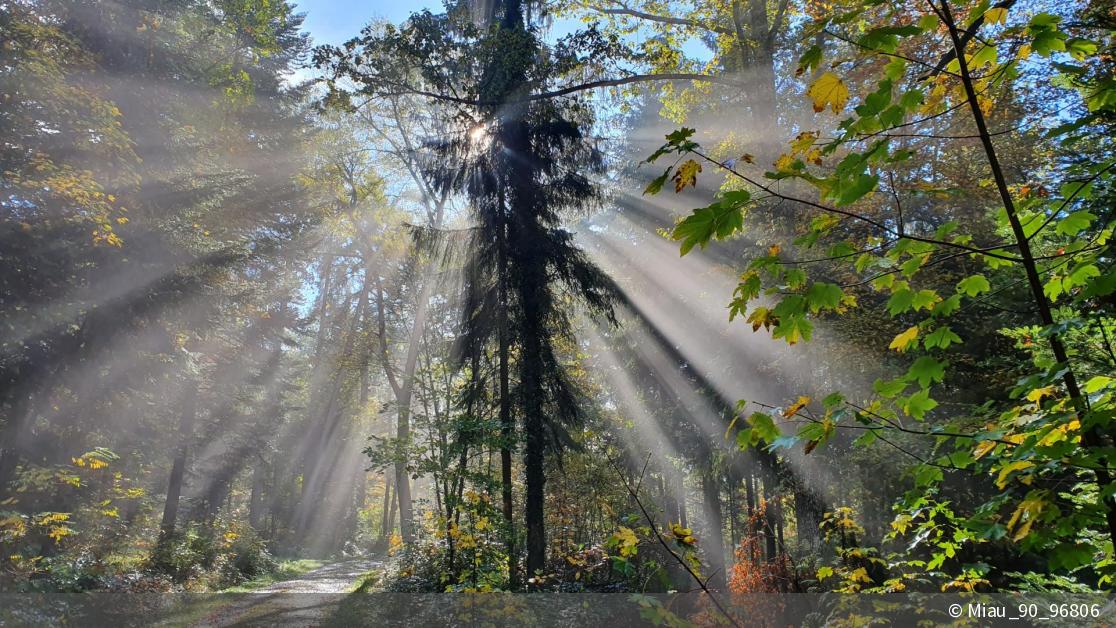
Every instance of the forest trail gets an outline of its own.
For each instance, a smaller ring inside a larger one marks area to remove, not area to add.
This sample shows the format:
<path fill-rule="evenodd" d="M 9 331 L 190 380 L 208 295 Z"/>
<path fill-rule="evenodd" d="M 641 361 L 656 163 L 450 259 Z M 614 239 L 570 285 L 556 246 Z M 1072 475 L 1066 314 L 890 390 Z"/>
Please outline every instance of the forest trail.
<path fill-rule="evenodd" d="M 250 593 L 238 594 L 236 601 L 212 613 L 195 626 L 251 626 L 262 625 L 309 626 L 321 624 L 337 606 L 362 575 L 383 565 L 380 559 L 360 559 L 330 563 L 294 579 L 278 582 Z"/>

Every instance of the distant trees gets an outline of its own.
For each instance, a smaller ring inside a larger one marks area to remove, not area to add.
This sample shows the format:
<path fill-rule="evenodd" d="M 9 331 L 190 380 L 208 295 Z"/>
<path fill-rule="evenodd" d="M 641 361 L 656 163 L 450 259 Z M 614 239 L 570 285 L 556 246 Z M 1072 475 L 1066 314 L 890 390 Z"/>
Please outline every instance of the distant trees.
<path fill-rule="evenodd" d="M 526 102 L 537 85 L 544 85 L 568 70 L 570 51 L 548 52 L 529 28 L 522 3 L 512 0 L 496 7 L 492 15 L 475 23 L 463 4 L 444 16 L 416 15 L 402 33 L 390 29 L 379 37 L 369 36 L 359 42 L 359 60 L 340 50 L 323 50 L 318 57 L 335 75 L 368 86 L 369 95 L 377 94 L 377 73 L 412 72 L 438 94 L 462 93 L 482 106 L 461 110 L 453 135 L 443 135 L 431 151 L 439 158 L 432 170 L 438 189 L 465 195 L 472 206 L 477 224 L 466 272 L 464 359 L 474 359 L 489 341 L 497 344 L 505 518 L 511 526 L 511 449 L 517 430 L 511 412 L 522 412 L 526 483 L 527 572 L 530 577 L 543 569 L 546 552 L 544 514 L 545 450 L 558 451 L 572 442 L 564 430 L 579 417 L 579 400 L 564 373 L 554 342 L 570 335 L 568 306 L 559 305 L 565 294 L 586 303 L 596 313 L 611 317 L 609 281 L 579 252 L 559 221 L 565 212 L 582 209 L 597 196 L 587 175 L 602 168 L 600 156 L 584 136 L 591 120 L 583 107 L 550 99 Z M 425 56 L 432 52 L 467 62 L 443 70 Z M 516 351 L 517 389 L 512 391 L 509 372 L 512 348 Z M 517 579 L 513 536 L 509 538 L 510 578 Z M 431 47 L 416 47 L 415 41 L 430 43 Z"/>
<path fill-rule="evenodd" d="M 741 186 L 677 223 L 672 234 L 684 251 L 741 232 L 745 213 L 770 211 L 751 202 L 752 192 L 781 199 L 805 211 L 810 223 L 753 258 L 742 276 L 729 312 L 791 344 L 811 339 L 816 318 L 854 316 L 863 285 L 885 296 L 865 295 L 865 306 L 903 321 L 887 349 L 916 356 L 908 366 L 875 381 L 871 393 L 832 392 L 817 405 L 806 395 L 777 415 L 760 403 L 737 434 L 741 446 L 781 451 L 801 442 L 807 455 L 845 430 L 864 432 L 854 441 L 860 448 L 879 443 L 911 458 L 912 489 L 899 499 L 888 540 L 912 533 L 927 559 L 907 559 L 888 573 L 848 557 L 865 549 L 842 545 L 841 590 L 902 590 L 924 570 L 947 577 L 942 590 L 1006 585 L 1014 577 L 1011 558 L 972 564 L 999 544 L 1016 553 L 1041 552 L 1050 568 L 1100 584 L 1110 583 L 1116 505 L 1112 500 L 1108 363 L 1078 330 L 1092 328 L 1101 338 L 1109 334 L 1108 297 L 1115 287 L 1110 278 L 1108 213 L 1094 206 L 1094 192 L 1107 199 L 1113 165 L 1110 145 L 1085 140 L 1104 126 L 1113 84 L 1091 78 L 1111 71 L 1110 60 L 1094 56 L 1108 36 L 1085 25 L 1061 26 L 1067 19 L 1053 13 L 1018 15 L 1008 6 L 929 4 L 878 10 L 867 4 L 841 14 L 820 16 L 811 30 L 850 44 L 871 72 L 846 78 L 823 65 L 829 47 L 816 42 L 801 56 L 798 73 L 813 77 L 806 92 L 815 112 L 852 113 L 831 129 L 802 132 L 764 176 L 752 171 L 750 158 L 723 160 L 706 153 L 689 128 L 671 134 L 652 160 L 674 153 L 681 156 L 649 191 L 671 176 L 685 189 L 702 163 L 724 171 Z M 974 390 L 974 381 L 947 381 L 952 363 L 974 359 L 956 350 L 981 328 L 1015 341 L 1011 348 L 977 353 L 980 360 L 999 362 L 1005 352 L 1019 352 L 1022 363 L 998 366 L 999 382 L 973 403 L 954 401 L 948 387 Z M 917 157 L 928 151 L 966 161 L 968 170 L 928 165 Z M 1044 109 L 1017 89 L 1024 81 L 1039 87 L 1056 109 Z M 862 531 L 841 509 L 826 517 L 830 528 Z M 978 496 L 973 502 L 953 503 L 954 490 Z M 1071 496 L 1054 487 L 1073 481 L 1080 491 Z M 867 21 L 864 28 L 846 27 L 852 17 Z M 968 478 L 966 486 L 953 486 L 953 478 Z M 1087 151 L 1087 164 L 1070 155 Z M 836 573 L 826 566 L 817 578 Z"/>
<path fill-rule="evenodd" d="M 46 2 L 15 3 L 0 10 L 3 39 L 0 205 L 0 292 L 4 339 L 0 363 L 0 493 L 4 498 L 4 554 L 51 555 L 96 545 L 99 531 L 115 525 L 137 535 L 158 532 L 168 544 L 193 527 L 222 528 L 233 519 L 231 504 L 245 475 L 263 476 L 276 467 L 280 437 L 292 417 L 298 389 L 299 267 L 311 231 L 330 211 L 299 177 L 314 129 L 306 109 L 304 89 L 287 85 L 288 75 L 308 49 L 299 18 L 286 3 L 229 2 L 159 5 L 146 2 Z M 100 495 L 99 528 L 74 518 L 92 496 L 73 468 L 115 474 L 118 491 Z M 29 536 L 25 525 L 51 510 L 72 523 L 49 538 Z M 254 492 L 252 517 L 263 536 L 269 502 L 259 481 Z"/>

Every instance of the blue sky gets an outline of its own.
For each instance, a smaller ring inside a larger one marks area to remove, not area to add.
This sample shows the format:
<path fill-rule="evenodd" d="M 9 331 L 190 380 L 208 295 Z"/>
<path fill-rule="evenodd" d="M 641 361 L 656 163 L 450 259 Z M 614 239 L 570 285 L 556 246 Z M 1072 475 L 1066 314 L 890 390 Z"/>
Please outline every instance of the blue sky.
<path fill-rule="evenodd" d="M 382 18 L 398 25 L 413 13 L 425 9 L 438 13 L 445 8 L 441 0 L 398 1 L 384 0 L 294 0 L 297 12 L 307 14 L 302 28 L 311 34 L 315 44 L 340 44 L 357 35 L 362 27 L 374 19 Z M 547 34 L 547 38 L 556 38 L 582 28 L 582 24 L 576 19 L 564 18 L 555 21 Z"/>
<path fill-rule="evenodd" d="M 413 12 L 428 8 L 432 10 L 440 10 L 442 6 L 441 0 L 408 1 L 374 0 L 295 0 L 296 12 L 307 14 L 303 28 L 311 34 L 315 44 L 339 44 L 357 35 L 362 27 L 374 18 L 383 18 L 394 23 L 399 23 L 405 19 Z"/>

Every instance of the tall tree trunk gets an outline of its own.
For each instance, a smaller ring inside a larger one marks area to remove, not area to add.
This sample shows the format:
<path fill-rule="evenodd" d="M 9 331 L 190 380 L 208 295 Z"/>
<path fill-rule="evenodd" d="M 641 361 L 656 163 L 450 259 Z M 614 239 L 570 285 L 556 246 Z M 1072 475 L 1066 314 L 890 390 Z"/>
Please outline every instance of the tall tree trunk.
<path fill-rule="evenodd" d="M 799 544 L 805 548 L 816 548 L 820 542 L 820 527 L 824 506 L 816 491 L 807 486 L 803 480 L 797 478 L 795 486 L 794 497 L 795 501 L 794 510 L 796 526 Z"/>
<path fill-rule="evenodd" d="M 763 480 L 764 514 L 763 512 L 766 556 L 768 561 L 774 561 L 778 554 L 778 548 L 776 534 L 776 521 L 778 508 L 776 503 L 777 497 L 775 473 L 770 469 L 765 469 Z"/>
<path fill-rule="evenodd" d="M 398 496 L 398 490 L 396 490 L 392 493 L 390 503 L 388 509 L 386 523 L 384 530 L 386 530 L 386 536 L 390 537 L 390 535 L 394 533 L 395 528 L 396 514 L 398 510 L 399 501 Z"/>
<path fill-rule="evenodd" d="M 498 245 L 498 304 L 497 321 L 499 406 L 502 503 L 506 532 L 506 542 L 508 561 L 509 587 L 514 590 L 518 585 L 518 560 L 515 544 L 515 537 L 512 465 L 512 446 L 515 441 L 515 421 L 511 413 L 511 405 L 509 379 L 509 362 L 507 263 L 507 233 L 505 225 L 501 225 L 500 241 Z M 503 192 L 500 191 L 500 205 L 503 206 Z"/>
<path fill-rule="evenodd" d="M 261 454 L 258 458 L 253 470 L 251 491 L 249 503 L 249 524 L 254 530 L 261 531 L 264 512 L 267 466 Z"/>
<path fill-rule="evenodd" d="M 179 446 L 173 461 L 160 529 L 160 541 L 167 541 L 174 535 L 190 441 L 192 440 L 196 418 L 197 408 L 198 385 L 196 380 L 191 380 L 184 389 L 182 411 L 178 428 L 179 436 Z"/>
<path fill-rule="evenodd" d="M 707 587 L 716 590 L 724 590 L 726 585 L 725 562 L 725 551 L 723 531 L 723 518 L 720 497 L 720 481 L 711 464 L 704 469 L 701 477 L 703 502 L 707 523 L 706 540 L 706 547 L 708 551 L 709 569 Z"/>
<path fill-rule="evenodd" d="M 391 476 L 384 474 L 384 480 L 385 490 L 383 500 L 380 533 L 380 538 L 386 540 L 390 533 L 391 524 L 389 521 L 389 513 L 393 506 L 393 481 Z"/>

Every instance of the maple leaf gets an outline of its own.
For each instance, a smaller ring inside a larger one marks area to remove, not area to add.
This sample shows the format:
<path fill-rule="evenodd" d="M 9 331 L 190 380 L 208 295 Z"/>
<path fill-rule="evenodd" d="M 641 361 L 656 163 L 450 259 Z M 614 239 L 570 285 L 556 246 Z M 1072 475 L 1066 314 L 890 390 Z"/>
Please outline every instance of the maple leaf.
<path fill-rule="evenodd" d="M 909 348 L 911 344 L 915 342 L 918 336 L 919 330 L 918 326 L 913 326 L 905 331 L 897 335 L 889 345 L 889 349 L 894 349 L 900 352 L 904 352 Z"/>
<path fill-rule="evenodd" d="M 784 416 L 789 418 L 795 415 L 809 404 L 811 400 L 811 398 L 807 396 L 800 396 L 794 404 L 793 404 L 784 411 Z"/>
<path fill-rule="evenodd" d="M 674 174 L 675 188 L 676 193 L 680 192 L 688 186 L 696 186 L 696 175 L 702 171 L 701 165 L 692 159 L 683 163 Z"/>
<path fill-rule="evenodd" d="M 822 112 L 828 105 L 834 113 L 838 113 L 843 109 L 849 98 L 849 89 L 837 75 L 831 72 L 825 72 L 808 89 L 807 94 L 813 101 L 814 112 Z"/>

